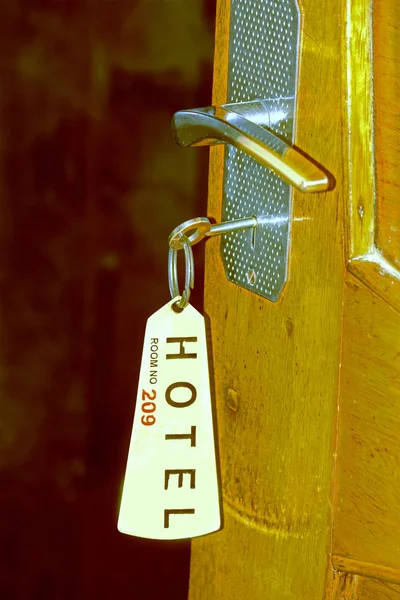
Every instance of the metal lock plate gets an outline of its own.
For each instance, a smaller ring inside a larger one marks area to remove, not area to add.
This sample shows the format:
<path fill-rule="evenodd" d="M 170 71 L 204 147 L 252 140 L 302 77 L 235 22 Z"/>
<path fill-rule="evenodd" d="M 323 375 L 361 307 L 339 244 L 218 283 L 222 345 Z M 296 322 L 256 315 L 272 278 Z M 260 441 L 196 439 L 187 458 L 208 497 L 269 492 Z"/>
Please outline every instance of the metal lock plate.
<path fill-rule="evenodd" d="M 253 216 L 257 216 L 258 226 L 252 230 L 231 232 L 221 238 L 221 253 L 228 280 L 274 302 L 278 299 L 287 279 L 290 238 L 291 187 L 278 176 L 232 145 L 227 145 L 225 151 L 224 188 L 222 212 L 222 220 L 226 221 Z M 264 123 L 289 143 L 293 143 L 299 44 L 300 14 L 296 0 L 231 0 L 228 95 L 228 103 L 242 103 L 261 99 L 269 108 L 270 118 Z"/>

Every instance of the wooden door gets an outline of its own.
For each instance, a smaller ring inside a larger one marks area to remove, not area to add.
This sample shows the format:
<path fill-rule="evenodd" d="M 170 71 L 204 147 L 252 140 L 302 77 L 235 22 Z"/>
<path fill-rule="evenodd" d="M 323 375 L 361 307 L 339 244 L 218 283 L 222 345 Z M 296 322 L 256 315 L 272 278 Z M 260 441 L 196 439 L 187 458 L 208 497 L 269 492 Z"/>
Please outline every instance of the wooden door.
<path fill-rule="evenodd" d="M 226 281 L 217 240 L 207 242 L 205 309 L 210 321 L 225 527 L 220 532 L 192 541 L 190 600 L 214 600 L 399 598 L 400 588 L 400 226 L 399 153 L 400 9 L 397 0 L 303 0 L 301 4 L 301 32 L 296 145 L 335 175 L 335 190 L 315 195 L 294 193 L 289 281 L 278 303 L 272 303 Z M 226 102 L 230 0 L 218 1 L 213 104 Z M 208 216 L 221 220 L 223 147 L 211 148 Z"/>

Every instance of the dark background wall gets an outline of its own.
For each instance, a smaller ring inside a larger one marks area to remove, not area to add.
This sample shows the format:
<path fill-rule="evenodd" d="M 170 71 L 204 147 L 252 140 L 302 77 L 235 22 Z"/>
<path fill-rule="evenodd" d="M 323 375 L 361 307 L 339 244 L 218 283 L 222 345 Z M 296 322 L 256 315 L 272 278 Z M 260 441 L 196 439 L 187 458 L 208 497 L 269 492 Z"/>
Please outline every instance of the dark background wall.
<path fill-rule="evenodd" d="M 0 599 L 5 600 L 114 599 L 186 598 L 188 586 L 189 542 L 160 543 L 123 536 L 115 528 L 133 415 L 143 334 L 147 317 L 169 300 L 167 281 L 167 235 L 181 221 L 206 214 L 208 150 L 183 150 L 175 147 L 169 128 L 174 110 L 210 104 L 215 0 L 2 0 L 0 7 L 0 75 L 2 92 L 0 102 L 0 263 L 1 267 L 0 524 Z M 202 308 L 202 252 L 195 248 L 197 285 L 192 304 Z"/>

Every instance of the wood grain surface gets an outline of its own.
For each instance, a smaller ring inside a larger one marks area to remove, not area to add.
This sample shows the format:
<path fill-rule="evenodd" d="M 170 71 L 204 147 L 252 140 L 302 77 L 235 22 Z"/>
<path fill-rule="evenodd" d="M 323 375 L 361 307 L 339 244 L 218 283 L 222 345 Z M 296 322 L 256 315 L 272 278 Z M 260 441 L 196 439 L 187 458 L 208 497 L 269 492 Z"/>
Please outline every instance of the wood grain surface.
<path fill-rule="evenodd" d="M 341 202 L 338 184 L 336 190 L 327 194 L 294 196 L 290 282 L 278 303 L 271 303 L 228 282 L 224 274 L 217 239 L 207 244 L 206 311 L 210 319 L 224 504 L 224 529 L 216 534 L 193 542 L 190 599 L 223 599 L 264 598 L 322 598 L 328 560 L 327 551 L 330 535 L 333 458 L 340 336 L 340 323 L 343 268 Z M 338 7 L 326 2 L 306 1 L 302 18 L 301 65 L 296 144 L 341 180 L 340 93 L 340 65 L 335 57 L 340 47 Z M 213 104 L 225 103 L 229 4 L 219 1 Z M 215 148 L 211 152 L 209 198 L 209 216 L 219 220 L 221 210 L 223 149 Z M 326 92 L 330 98 L 327 115 Z M 312 106 L 313 120 L 308 119 Z M 329 21 L 323 17 L 328 9 Z M 315 133 L 323 129 L 324 137 Z"/>
<path fill-rule="evenodd" d="M 392 583 L 368 577 L 359 576 L 351 573 L 336 571 L 331 571 L 328 577 L 326 595 L 331 600 L 398 600 L 400 593 L 400 586 Z"/>
<path fill-rule="evenodd" d="M 333 545 L 333 553 L 355 558 L 366 563 L 382 564 L 400 571 L 399 525 L 400 521 L 400 370 L 400 315 L 381 298 L 366 291 L 364 287 L 349 275 L 345 292 L 341 378 L 340 415 L 338 430 L 338 460 Z"/>
<path fill-rule="evenodd" d="M 371 2 L 361 1 L 348 3 L 346 29 L 347 67 L 346 72 L 348 167 L 344 172 L 349 201 L 346 221 L 349 234 L 349 269 L 364 285 L 347 273 L 344 299 L 338 431 L 335 510 L 332 552 L 343 560 L 358 561 L 360 566 L 353 572 L 366 573 L 392 581 L 398 580 L 400 569 L 400 510 L 400 439 L 399 434 L 400 408 L 400 273 L 390 259 L 384 240 L 392 226 L 390 215 L 399 199 L 399 189 L 395 179 L 383 174 L 394 173 L 390 163 L 400 147 L 393 121 L 386 118 L 389 113 L 393 116 L 396 110 L 394 88 L 399 82 L 399 71 L 395 77 L 397 30 L 400 16 L 393 0 L 375 0 L 371 19 Z"/>
<path fill-rule="evenodd" d="M 346 221 L 348 270 L 400 312 L 400 229 L 398 203 L 399 187 L 398 162 L 400 147 L 398 142 L 399 84 L 398 72 L 399 64 L 397 49 L 399 45 L 398 29 L 400 21 L 400 11 L 396 0 L 347 0 L 346 11 L 343 17 L 343 56 L 345 60 L 342 72 L 345 102 L 343 106 L 344 128 L 344 149 L 347 217 Z"/>
<path fill-rule="evenodd" d="M 271 303 L 226 281 L 217 240 L 207 243 L 205 304 L 210 330 L 224 509 L 224 529 L 212 536 L 192 541 L 190 599 L 325 599 L 395 598 L 399 594 L 400 450 L 399 427 L 400 413 L 400 282 L 396 265 L 378 247 L 381 219 L 387 224 L 389 216 L 376 209 L 376 190 L 380 190 L 375 169 L 379 148 L 374 142 L 373 69 L 371 3 L 367 0 L 332 3 L 327 1 L 303 0 L 296 144 L 335 176 L 336 188 L 323 195 L 294 195 L 289 281 L 278 303 Z M 213 103 L 222 104 L 226 99 L 229 0 L 218 1 Z M 208 216 L 220 220 L 222 198 L 223 148 L 211 149 Z M 377 0 L 374 16 L 386 11 L 393 13 L 393 0 Z M 394 177 L 385 183 L 398 203 L 397 183 Z M 381 36 L 395 36 L 394 27 L 382 25 Z M 384 137 L 386 121 L 379 121 Z M 383 47 L 393 48 L 387 38 Z"/>
<path fill-rule="evenodd" d="M 375 0 L 373 7 L 374 101 L 376 174 L 377 180 L 377 217 L 379 225 L 377 229 L 378 246 L 390 262 L 400 271 L 400 212 L 398 203 L 400 184 L 400 153 L 399 134 L 400 112 L 400 4 L 397 0 Z"/>

